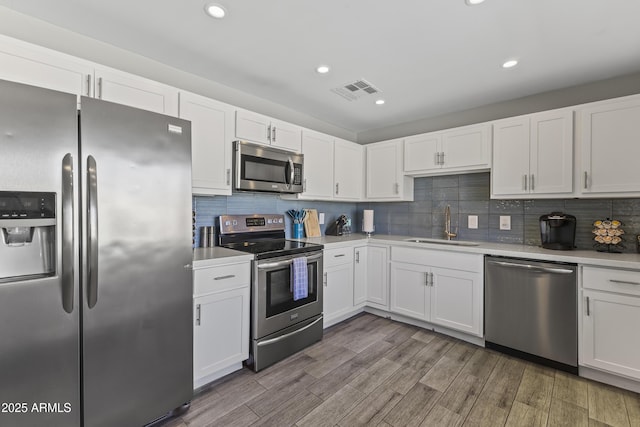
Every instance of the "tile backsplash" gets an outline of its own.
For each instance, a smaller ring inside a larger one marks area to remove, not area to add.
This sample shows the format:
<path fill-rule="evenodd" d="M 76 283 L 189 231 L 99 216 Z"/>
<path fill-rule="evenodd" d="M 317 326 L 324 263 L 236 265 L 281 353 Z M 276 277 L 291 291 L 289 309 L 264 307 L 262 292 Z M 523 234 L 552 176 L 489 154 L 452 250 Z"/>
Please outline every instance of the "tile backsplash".
<path fill-rule="evenodd" d="M 199 246 L 200 242 L 199 231 L 200 227 L 213 225 L 216 217 L 227 214 L 271 214 L 276 213 L 285 215 L 286 226 L 285 231 L 286 237 L 291 238 L 293 228 L 291 218 L 286 215 L 286 211 L 290 209 L 314 209 L 325 214 L 325 224 L 320 226 L 322 234 L 324 234 L 326 225 L 335 220 L 342 214 L 350 216 L 355 220 L 357 209 L 356 203 L 305 201 L 280 199 L 280 195 L 264 193 L 247 193 L 237 192 L 230 196 L 218 196 L 212 197 L 194 196 L 192 200 L 192 208 L 196 213 L 196 226 L 195 247 Z"/>
<path fill-rule="evenodd" d="M 581 249 L 593 249 L 592 223 L 597 219 L 611 218 L 620 220 L 626 233 L 623 237 L 624 252 L 636 252 L 635 236 L 640 234 L 640 199 L 546 199 L 524 200 L 490 200 L 490 176 L 487 172 L 461 175 L 416 178 L 414 182 L 414 202 L 372 202 L 356 203 L 283 200 L 278 195 L 257 193 L 235 193 L 231 196 L 193 197 L 193 208 L 196 213 L 196 229 L 213 224 L 215 217 L 225 214 L 266 213 L 284 213 L 289 209 L 313 208 L 325 213 L 325 225 L 320 225 L 323 235 L 326 225 L 343 213 L 352 217 L 354 233 L 359 231 L 363 209 L 374 209 L 375 234 L 391 234 L 439 238 L 444 236 L 445 207 L 450 204 L 452 229 L 458 233 L 458 239 L 533 245 L 540 245 L 539 216 L 555 211 L 560 211 L 577 216 L 576 246 Z M 499 230 L 500 215 L 509 215 L 511 219 L 511 230 Z M 468 229 L 467 222 L 468 215 L 478 215 L 478 229 Z M 291 219 L 287 217 L 286 235 L 290 238 L 292 230 Z M 199 233 L 196 233 L 196 246 L 199 245 Z"/>
<path fill-rule="evenodd" d="M 580 249 L 593 249 L 592 225 L 595 220 L 609 218 L 620 220 L 626 233 L 623 237 L 624 252 L 636 252 L 635 236 L 640 234 L 640 199 L 556 199 L 508 200 L 490 199 L 490 173 L 484 173 L 418 178 L 414 182 L 414 201 L 397 203 L 358 203 L 358 210 L 374 209 L 376 233 L 439 238 L 444 237 L 445 207 L 450 204 L 452 229 L 458 233 L 458 239 L 533 245 L 540 246 L 539 217 L 544 214 L 559 211 L 574 215 L 576 219 L 576 246 Z M 511 216 L 511 230 L 499 230 L 500 215 Z M 467 215 L 478 215 L 478 229 L 468 229 Z"/>

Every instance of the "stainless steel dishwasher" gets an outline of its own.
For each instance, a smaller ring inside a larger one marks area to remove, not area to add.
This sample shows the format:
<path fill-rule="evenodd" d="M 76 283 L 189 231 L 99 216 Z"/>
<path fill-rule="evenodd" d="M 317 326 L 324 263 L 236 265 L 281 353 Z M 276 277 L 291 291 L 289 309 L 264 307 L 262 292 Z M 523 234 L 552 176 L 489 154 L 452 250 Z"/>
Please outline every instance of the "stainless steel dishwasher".
<path fill-rule="evenodd" d="M 525 259 L 485 256 L 485 347 L 577 374 L 577 266 L 573 264 L 534 261 Z"/>

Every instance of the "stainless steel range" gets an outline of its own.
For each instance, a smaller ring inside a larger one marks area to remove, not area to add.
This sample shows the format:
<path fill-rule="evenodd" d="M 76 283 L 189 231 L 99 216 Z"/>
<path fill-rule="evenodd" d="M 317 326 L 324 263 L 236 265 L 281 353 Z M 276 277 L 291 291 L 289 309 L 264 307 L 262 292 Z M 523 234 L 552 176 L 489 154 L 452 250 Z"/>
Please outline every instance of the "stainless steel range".
<path fill-rule="evenodd" d="M 254 214 L 252 215 L 226 215 L 218 217 L 219 245 L 224 247 L 254 254 L 252 266 L 251 333 L 250 357 L 247 362 L 256 372 L 322 339 L 323 329 L 323 297 L 322 290 L 323 258 L 322 245 L 285 239 L 285 226 L 284 215 L 272 214 Z M 294 281 L 294 266 L 306 265 L 306 274 L 303 282 Z"/>

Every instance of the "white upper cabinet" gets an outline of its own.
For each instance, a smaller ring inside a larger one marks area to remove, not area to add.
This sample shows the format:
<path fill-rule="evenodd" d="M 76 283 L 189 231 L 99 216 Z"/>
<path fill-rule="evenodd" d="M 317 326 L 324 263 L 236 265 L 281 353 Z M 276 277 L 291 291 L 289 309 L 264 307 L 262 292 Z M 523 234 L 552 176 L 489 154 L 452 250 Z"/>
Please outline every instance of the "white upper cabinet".
<path fill-rule="evenodd" d="M 178 90 L 173 87 L 151 80 L 121 71 L 105 67 L 96 67 L 95 72 L 95 96 L 100 99 L 158 113 L 174 116 L 178 116 Z"/>
<path fill-rule="evenodd" d="M 231 185 L 232 151 L 234 107 L 211 99 L 187 92 L 180 92 L 179 117 L 191 121 L 192 143 L 192 190 L 194 194 L 209 195 L 231 195 Z"/>
<path fill-rule="evenodd" d="M 36 46 L 0 35 L 0 79 L 12 81 L 78 95 L 93 96 L 92 80 L 94 67 L 91 63 L 51 50 Z"/>
<path fill-rule="evenodd" d="M 392 140 L 366 145 L 366 194 L 367 200 L 376 201 L 413 200 L 413 178 L 404 175 L 403 166 L 403 143 L 402 139 Z"/>
<path fill-rule="evenodd" d="M 616 100 L 605 101 L 588 105 L 578 110 L 582 125 L 581 143 L 582 157 L 582 167 L 577 173 L 580 191 L 582 195 L 602 197 L 616 192 L 618 196 L 630 195 L 637 196 L 640 191 L 640 168 L 637 163 L 640 158 L 640 95 Z"/>
<path fill-rule="evenodd" d="M 304 130 L 302 136 L 302 151 L 304 155 L 304 179 L 303 192 L 300 198 L 331 199 L 333 196 L 333 174 L 334 142 L 333 138 L 327 135 L 307 130 Z"/>
<path fill-rule="evenodd" d="M 238 109 L 236 112 L 236 120 L 235 135 L 237 139 L 245 140 L 263 144 L 270 145 L 297 152 L 302 152 L 302 128 L 297 126 L 262 115 L 245 110 Z"/>
<path fill-rule="evenodd" d="M 525 195 L 529 197 L 555 197 L 553 196 L 566 197 L 573 192 L 573 114 L 572 110 L 562 109 L 502 120 L 493 123 L 493 163 L 491 176 L 492 188 L 491 196 L 495 198 L 516 198 Z"/>
<path fill-rule="evenodd" d="M 404 139 L 404 171 L 407 173 L 416 173 L 440 170 L 441 166 L 439 161 L 442 136 L 440 132 L 429 133 L 411 136 Z"/>
<path fill-rule="evenodd" d="M 404 172 L 411 175 L 429 175 L 449 173 L 459 173 L 471 171 L 489 169 L 491 160 L 491 126 L 486 124 L 461 127 L 439 132 L 433 132 L 405 138 L 404 143 Z"/>
<path fill-rule="evenodd" d="M 334 199 L 357 201 L 362 199 L 363 195 L 364 169 L 364 149 L 362 145 L 339 139 L 335 139 L 334 152 Z"/>

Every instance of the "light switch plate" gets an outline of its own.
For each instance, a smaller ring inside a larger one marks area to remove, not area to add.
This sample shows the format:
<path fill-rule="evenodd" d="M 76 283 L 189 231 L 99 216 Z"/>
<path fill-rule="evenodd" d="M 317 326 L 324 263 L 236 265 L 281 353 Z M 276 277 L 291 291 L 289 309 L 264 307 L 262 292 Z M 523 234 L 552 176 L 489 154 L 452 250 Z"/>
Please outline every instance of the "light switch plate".
<path fill-rule="evenodd" d="M 478 227 L 478 216 L 476 215 L 469 215 L 468 218 L 468 228 L 471 229 L 477 229 Z"/>
<path fill-rule="evenodd" d="M 325 221 L 325 214 L 323 213 L 319 213 L 318 216 L 318 221 L 319 225 L 323 225 Z"/>
<path fill-rule="evenodd" d="M 511 217 L 509 216 L 500 216 L 500 230 L 511 230 Z"/>

